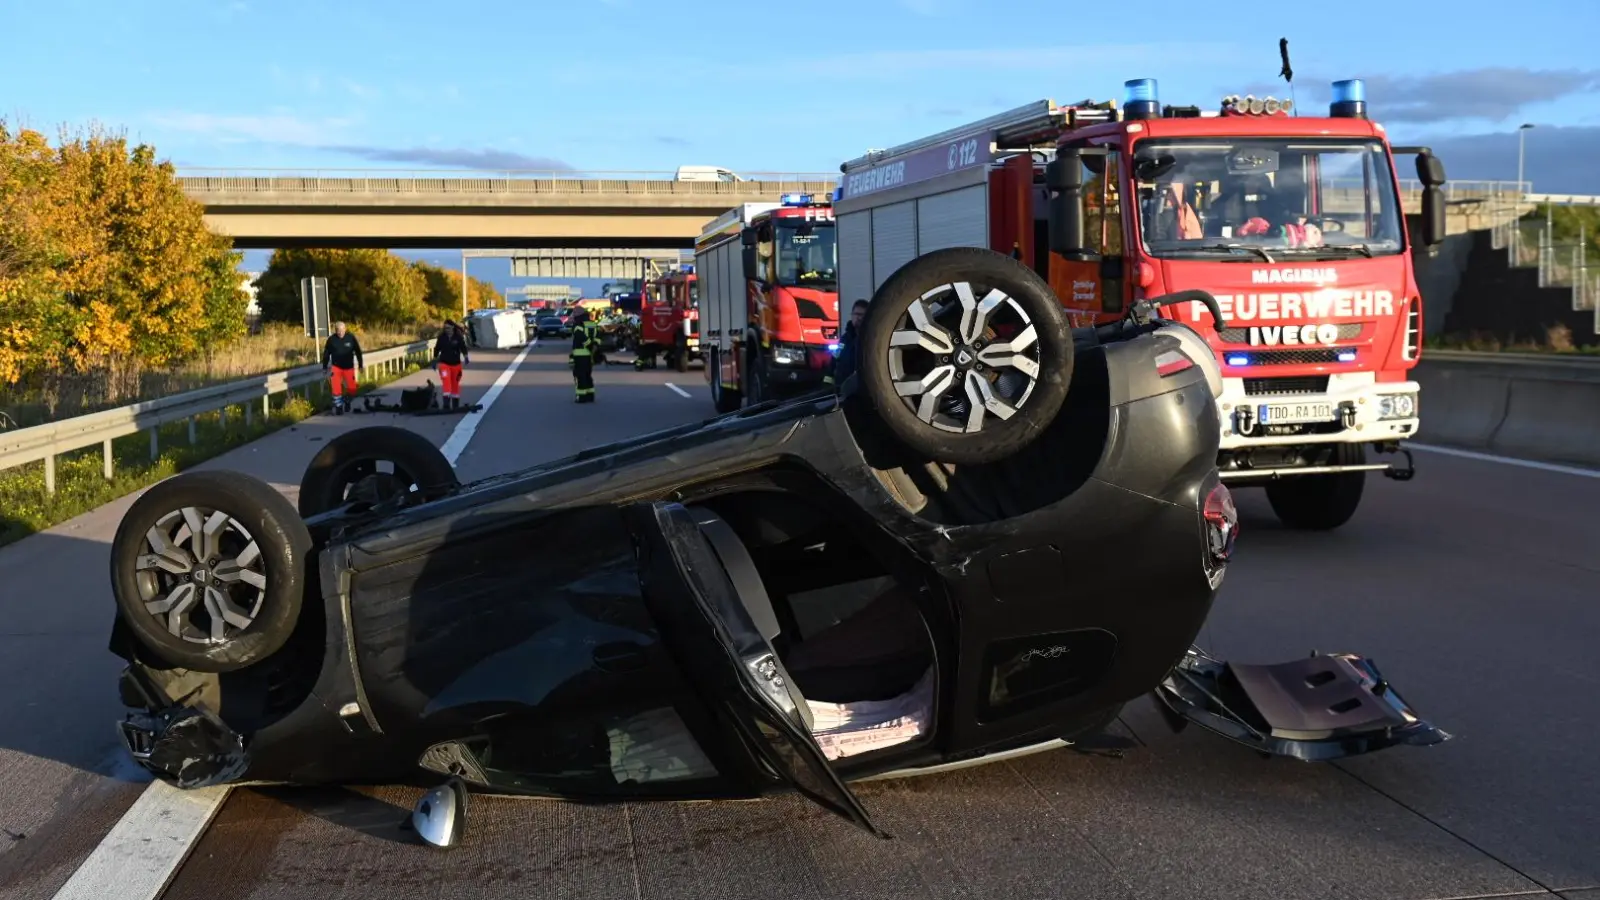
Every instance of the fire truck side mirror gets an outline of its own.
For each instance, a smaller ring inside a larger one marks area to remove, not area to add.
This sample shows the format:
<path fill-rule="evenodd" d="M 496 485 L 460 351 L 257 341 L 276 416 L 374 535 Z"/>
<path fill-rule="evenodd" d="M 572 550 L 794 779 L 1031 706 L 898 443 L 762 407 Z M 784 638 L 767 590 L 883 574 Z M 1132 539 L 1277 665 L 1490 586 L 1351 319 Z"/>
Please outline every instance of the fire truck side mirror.
<path fill-rule="evenodd" d="M 1447 214 L 1442 187 L 1446 180 L 1444 166 L 1440 159 L 1428 152 L 1420 152 L 1416 158 L 1416 168 L 1419 180 L 1424 185 L 1421 200 L 1422 232 L 1423 245 L 1430 249 L 1438 247 L 1443 241 L 1446 235 Z"/>
<path fill-rule="evenodd" d="M 1082 148 L 1066 148 L 1045 166 L 1045 186 L 1049 194 L 1047 209 L 1048 232 L 1050 250 L 1068 260 L 1095 261 L 1099 255 L 1084 248 L 1083 171 Z"/>
<path fill-rule="evenodd" d="M 741 242 L 743 247 L 755 247 L 758 242 L 758 238 L 756 229 L 749 227 L 741 229 Z"/>

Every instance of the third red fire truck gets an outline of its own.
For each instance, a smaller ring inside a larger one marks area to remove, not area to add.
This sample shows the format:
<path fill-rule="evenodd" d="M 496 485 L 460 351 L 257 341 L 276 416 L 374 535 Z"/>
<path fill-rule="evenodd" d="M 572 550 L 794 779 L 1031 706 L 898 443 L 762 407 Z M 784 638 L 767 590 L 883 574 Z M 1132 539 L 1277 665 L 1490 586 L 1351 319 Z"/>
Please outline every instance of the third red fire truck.
<path fill-rule="evenodd" d="M 699 336 L 699 287 L 697 275 L 689 265 L 645 284 L 640 320 L 635 369 L 655 368 L 657 355 L 663 356 L 667 365 L 681 372 L 687 371 L 689 361 L 702 359 Z"/>
<path fill-rule="evenodd" d="M 819 386 L 830 371 L 838 348 L 839 302 L 834 212 L 830 203 L 804 194 L 790 194 L 779 203 L 744 203 L 709 223 L 695 244 L 695 269 L 701 285 L 701 325 L 707 377 L 717 411 L 724 412 Z"/>
<path fill-rule="evenodd" d="M 1334 528 L 1354 514 L 1370 469 L 1404 481 L 1412 475 L 1410 454 L 1399 445 L 1418 428 L 1418 384 L 1410 377 L 1422 345 L 1422 306 L 1393 155 L 1413 152 L 1421 191 L 1420 243 L 1429 253 L 1444 239 L 1443 164 L 1426 148 L 1392 148 L 1381 125 L 1368 120 L 1362 82 L 1336 82 L 1326 115 L 1294 116 L 1287 100 L 1228 96 L 1213 110 L 1159 104 L 1154 80 L 1127 81 L 1125 101 L 1060 106 L 1047 100 L 845 163 L 834 199 L 840 237 L 839 282 L 845 297 L 869 296 L 903 264 L 941 247 L 971 246 L 1009 254 L 1038 271 L 1081 325 L 1119 318 L 1134 300 L 1197 288 L 1214 294 L 1227 321 L 1216 324 L 1198 302 L 1177 314 L 1208 341 L 1221 366 L 1221 475 L 1234 486 L 1263 485 L 1278 517 L 1293 527 Z M 1368 450 L 1403 455 L 1405 466 L 1369 462 Z"/>

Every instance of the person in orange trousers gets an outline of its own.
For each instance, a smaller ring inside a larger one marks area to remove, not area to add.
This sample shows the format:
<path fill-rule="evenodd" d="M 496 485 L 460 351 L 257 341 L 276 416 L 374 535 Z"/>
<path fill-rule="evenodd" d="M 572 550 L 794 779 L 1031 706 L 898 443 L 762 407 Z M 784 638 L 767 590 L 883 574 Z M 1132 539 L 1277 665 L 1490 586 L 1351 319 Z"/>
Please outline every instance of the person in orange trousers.
<path fill-rule="evenodd" d="M 454 409 L 460 407 L 460 384 L 463 367 L 470 361 L 466 339 L 453 321 L 447 320 L 433 348 L 433 366 L 440 374 L 442 382 L 443 408 Z"/>
<path fill-rule="evenodd" d="M 324 372 L 331 375 L 331 388 L 334 398 L 334 412 L 342 416 L 349 401 L 353 399 L 358 389 L 357 370 L 362 364 L 362 349 L 356 337 L 348 332 L 346 322 L 335 322 L 333 333 L 329 335 L 322 352 L 322 365 Z"/>

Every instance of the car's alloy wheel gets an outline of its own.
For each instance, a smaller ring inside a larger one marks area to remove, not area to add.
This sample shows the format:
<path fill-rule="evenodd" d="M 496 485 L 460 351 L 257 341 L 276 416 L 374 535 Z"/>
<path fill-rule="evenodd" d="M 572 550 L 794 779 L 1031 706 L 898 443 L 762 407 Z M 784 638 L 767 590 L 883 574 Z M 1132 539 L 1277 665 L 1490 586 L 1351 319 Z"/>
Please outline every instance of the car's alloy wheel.
<path fill-rule="evenodd" d="M 1036 272 L 1007 256 L 982 248 L 956 247 L 934 251 L 911 260 L 886 279 L 872 297 L 860 329 L 856 375 L 862 393 L 888 430 L 907 448 L 929 460 L 961 465 L 992 464 L 1008 458 L 1044 434 L 1067 398 L 1075 360 L 1071 327 L 1054 292 Z"/>
<path fill-rule="evenodd" d="M 982 430 L 989 415 L 1005 421 L 1013 417 L 1034 393 L 1041 367 L 1036 327 L 1024 309 L 1001 288 L 977 286 L 966 280 L 934 287 L 908 306 L 890 340 L 889 368 L 897 393 L 921 421 L 942 431 L 971 434 Z M 1010 340 L 998 340 L 996 325 L 1014 333 Z"/>
<path fill-rule="evenodd" d="M 142 493 L 126 511 L 111 544 L 110 579 L 120 617 L 144 648 L 169 664 L 201 672 L 230 672 L 260 663 L 279 651 L 289 640 L 298 621 L 309 579 L 314 579 L 311 535 L 292 504 L 271 485 L 241 472 L 192 470 L 164 480 Z"/>
<path fill-rule="evenodd" d="M 268 578 L 260 546 L 247 527 L 223 511 L 190 505 L 167 513 L 147 530 L 135 570 L 139 595 L 146 611 L 172 636 L 196 644 L 219 645 L 236 637 L 255 622 L 267 597 Z"/>

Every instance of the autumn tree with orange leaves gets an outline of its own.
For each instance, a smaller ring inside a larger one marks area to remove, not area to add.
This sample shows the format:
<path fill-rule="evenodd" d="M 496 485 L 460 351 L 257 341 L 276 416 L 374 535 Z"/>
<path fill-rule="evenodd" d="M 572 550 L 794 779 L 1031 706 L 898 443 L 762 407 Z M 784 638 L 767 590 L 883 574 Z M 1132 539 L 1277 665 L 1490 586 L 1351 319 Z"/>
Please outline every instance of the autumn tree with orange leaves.
<path fill-rule="evenodd" d="M 130 366 L 167 367 L 195 358 L 208 346 L 244 333 L 246 297 L 236 271 L 240 258 L 227 239 L 206 228 L 202 205 L 184 195 L 170 163 L 157 161 L 153 148 L 97 131 L 61 137 L 55 146 L 35 130 L 13 130 L 0 120 L 0 387 L 16 387 L 65 370 L 79 373 Z"/>

